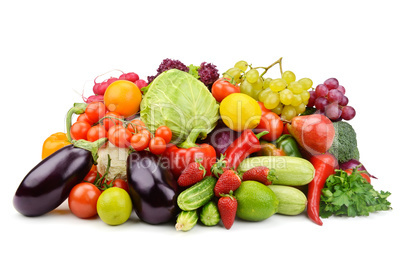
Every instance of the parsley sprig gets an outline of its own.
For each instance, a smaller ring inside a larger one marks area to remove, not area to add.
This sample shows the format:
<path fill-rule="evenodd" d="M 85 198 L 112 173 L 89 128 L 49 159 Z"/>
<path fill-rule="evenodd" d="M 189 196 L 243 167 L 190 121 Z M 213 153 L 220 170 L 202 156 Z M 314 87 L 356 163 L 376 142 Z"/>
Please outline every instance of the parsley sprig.
<path fill-rule="evenodd" d="M 387 199 L 391 194 L 390 192 L 378 191 L 374 190 L 373 186 L 362 177 L 356 167 L 349 176 L 344 170 L 336 170 L 336 173 L 328 178 L 322 192 L 320 206 L 320 216 L 323 218 L 327 218 L 333 215 L 345 215 L 350 217 L 361 216 L 367 216 L 371 213 L 377 211 L 383 211 L 391 209 L 391 204 Z"/>

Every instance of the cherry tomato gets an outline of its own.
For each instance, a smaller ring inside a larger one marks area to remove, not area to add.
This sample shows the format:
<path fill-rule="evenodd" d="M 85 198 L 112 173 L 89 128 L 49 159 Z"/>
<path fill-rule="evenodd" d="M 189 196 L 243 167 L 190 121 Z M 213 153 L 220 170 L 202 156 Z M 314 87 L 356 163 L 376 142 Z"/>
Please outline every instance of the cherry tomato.
<path fill-rule="evenodd" d="M 129 191 L 128 184 L 125 180 L 121 179 L 115 179 L 113 182 L 113 187 L 117 187 L 123 189 L 127 191 L 128 194 Z"/>
<path fill-rule="evenodd" d="M 371 179 L 369 175 L 363 172 L 359 172 L 361 176 L 367 180 L 367 182 L 371 184 Z M 345 169 L 347 170 L 343 170 L 349 175 L 350 175 L 354 172 L 353 171 L 352 169 Z"/>
<path fill-rule="evenodd" d="M 97 215 L 97 211 L 96 207 L 98 199 L 101 193 L 101 192 L 95 185 L 86 182 L 82 182 L 73 187 L 69 194 L 68 203 L 69 207 L 73 214 L 80 218 L 89 218 Z"/>
<path fill-rule="evenodd" d="M 137 151 L 141 151 L 146 149 L 147 148 L 148 148 L 150 140 L 150 136 L 147 135 L 142 133 L 137 133 L 132 136 L 130 142 L 132 148 Z"/>
<path fill-rule="evenodd" d="M 71 127 L 70 134 L 71 132 L 71 137 L 75 140 L 83 139 L 86 140 L 87 138 L 87 133 L 91 127 L 91 126 L 88 122 L 84 121 L 76 121 Z"/>
<path fill-rule="evenodd" d="M 86 176 L 83 181 L 88 182 L 93 184 L 95 183 L 98 172 L 95 170 L 93 170 L 91 169 Z"/>
<path fill-rule="evenodd" d="M 137 133 L 139 133 L 148 137 L 149 139 L 149 141 L 152 137 L 152 136 L 151 132 L 146 129 L 142 129 Z"/>
<path fill-rule="evenodd" d="M 122 126 L 118 125 L 112 127 L 111 131 L 109 130 L 108 134 L 108 138 L 111 143 L 116 146 L 122 148 L 127 148 L 130 146 L 130 142 L 132 135 L 132 133 L 128 130 Z"/>
<path fill-rule="evenodd" d="M 133 119 L 127 124 L 127 128 L 130 132 L 135 133 L 139 132 L 141 130 L 146 128 L 145 125 L 146 124 L 139 119 Z"/>
<path fill-rule="evenodd" d="M 233 84 L 226 78 L 221 78 L 214 82 L 212 86 L 211 92 L 214 98 L 219 102 L 221 102 L 224 98 L 233 93 L 240 93 L 240 89 L 237 85 Z"/>
<path fill-rule="evenodd" d="M 95 101 L 88 104 L 86 110 L 85 108 L 85 113 L 90 121 L 95 123 L 99 121 L 102 117 L 104 117 L 107 111 L 105 104 L 102 104 L 104 103 L 99 101 Z"/>
<path fill-rule="evenodd" d="M 149 143 L 149 148 L 150 152 L 156 155 L 162 154 L 166 149 L 166 143 L 164 139 L 160 137 L 155 137 L 151 139 Z"/>
<path fill-rule="evenodd" d="M 105 104 L 102 102 L 92 102 L 88 104 L 85 110 L 85 113 L 90 121 L 96 123 L 94 122 L 98 122 L 102 117 L 104 117 L 107 111 Z"/>
<path fill-rule="evenodd" d="M 101 125 L 103 125 L 106 130 L 109 130 L 112 126 L 117 125 L 122 125 L 123 122 L 121 121 L 123 118 L 124 117 L 118 114 L 119 113 L 111 112 L 107 112 L 105 115 L 105 117 L 111 117 L 109 118 L 104 118 L 101 123 Z M 115 118 L 117 119 L 114 119 Z"/>
<path fill-rule="evenodd" d="M 172 133 L 169 127 L 165 126 L 159 126 L 155 132 L 155 137 L 160 137 L 164 139 L 166 144 L 168 144 L 170 142 L 172 137 Z"/>
<path fill-rule="evenodd" d="M 99 125 L 95 125 L 90 128 L 87 133 L 87 140 L 91 142 L 93 142 L 101 138 L 106 138 L 107 136 L 107 132 L 106 130 L 103 126 Z"/>
<path fill-rule="evenodd" d="M 262 102 L 258 102 L 262 111 L 261 119 L 259 124 L 256 128 L 257 132 L 268 131 L 270 132 L 260 138 L 269 141 L 274 141 L 279 138 L 282 134 L 283 130 L 283 123 L 278 115 L 265 108 L 263 103 Z"/>
<path fill-rule="evenodd" d="M 76 121 L 84 121 L 90 124 L 91 125 L 95 122 L 91 122 L 90 120 L 86 114 L 87 113 L 83 113 L 78 116 Z"/>

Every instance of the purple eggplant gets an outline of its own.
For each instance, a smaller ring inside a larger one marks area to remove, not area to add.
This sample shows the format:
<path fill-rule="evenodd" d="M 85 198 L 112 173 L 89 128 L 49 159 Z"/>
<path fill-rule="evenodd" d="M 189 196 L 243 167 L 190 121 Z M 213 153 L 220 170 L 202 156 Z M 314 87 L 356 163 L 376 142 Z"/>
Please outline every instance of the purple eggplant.
<path fill-rule="evenodd" d="M 221 154 L 224 154 L 229 145 L 240 136 L 241 132 L 237 132 L 232 130 L 225 125 L 222 120 L 219 120 L 216 127 L 215 127 L 213 131 L 208 134 L 206 139 L 202 140 L 201 139 L 196 142 L 202 143 L 206 143 L 210 145 L 214 148 L 216 152 L 217 158 L 220 158 Z"/>
<path fill-rule="evenodd" d="M 57 151 L 43 160 L 32 169 L 24 178 L 16 191 L 13 201 L 14 206 L 17 211 L 26 216 L 39 216 L 49 212 L 56 208 L 66 200 L 72 188 L 77 184 L 82 181 L 90 170 L 93 164 L 93 157 L 91 152 L 87 150 L 69 145 Z"/>
<path fill-rule="evenodd" d="M 127 180 L 129 188 L 129 193 L 133 203 L 133 207 L 137 215 L 141 220 L 150 224 L 160 224 L 174 220 L 178 212 L 177 202 L 178 188 L 177 183 L 169 169 L 165 168 L 157 156 L 147 151 L 135 151 L 130 154 L 127 160 Z"/>

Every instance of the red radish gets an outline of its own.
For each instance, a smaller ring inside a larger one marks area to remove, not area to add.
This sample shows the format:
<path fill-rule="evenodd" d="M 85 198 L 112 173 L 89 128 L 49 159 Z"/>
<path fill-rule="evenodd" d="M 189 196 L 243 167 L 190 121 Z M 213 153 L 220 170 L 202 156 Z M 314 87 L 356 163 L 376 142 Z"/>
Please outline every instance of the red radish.
<path fill-rule="evenodd" d="M 94 94 L 99 95 L 104 95 L 105 92 L 108 86 L 108 85 L 106 81 L 99 83 L 95 83 L 94 88 L 93 86 L 93 90 Z"/>
<path fill-rule="evenodd" d="M 110 77 L 110 78 L 100 83 L 95 83 L 93 87 L 93 91 L 95 95 L 104 95 L 105 92 L 108 86 L 112 83 L 120 79 L 114 77 Z"/>
<path fill-rule="evenodd" d="M 98 102 L 103 102 L 104 100 L 104 96 L 102 95 L 93 95 L 91 96 L 87 97 L 89 98 L 84 98 L 83 96 L 83 99 L 85 103 Z"/>
<path fill-rule="evenodd" d="M 119 80 L 126 80 L 130 81 L 134 83 L 139 79 L 139 77 L 136 73 L 132 72 L 128 73 L 122 73 L 124 74 L 120 75 Z"/>
<path fill-rule="evenodd" d="M 140 89 L 147 86 L 148 84 L 147 82 L 141 79 L 137 80 L 135 83 L 138 87 Z"/>

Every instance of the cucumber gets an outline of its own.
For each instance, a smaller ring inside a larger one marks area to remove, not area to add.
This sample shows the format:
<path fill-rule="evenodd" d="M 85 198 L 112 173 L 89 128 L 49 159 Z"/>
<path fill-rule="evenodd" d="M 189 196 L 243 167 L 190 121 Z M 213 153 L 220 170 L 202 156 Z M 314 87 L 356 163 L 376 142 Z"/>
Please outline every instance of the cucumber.
<path fill-rule="evenodd" d="M 305 210 L 307 203 L 307 199 L 304 193 L 296 188 L 291 186 L 277 185 L 269 185 L 268 187 L 272 190 L 277 197 L 279 201 L 278 214 L 289 215 L 297 215 L 301 213 Z"/>
<path fill-rule="evenodd" d="M 259 156 L 248 158 L 242 161 L 237 169 L 237 171 L 241 174 L 254 167 L 259 166 L 265 166 L 269 168 L 274 170 L 277 177 L 277 179 L 272 181 L 272 184 L 283 185 L 296 186 L 300 186 L 305 185 L 312 181 L 315 171 L 314 166 L 308 161 L 302 158 L 289 156 Z"/>
<path fill-rule="evenodd" d="M 213 176 L 207 176 L 202 180 L 180 193 L 177 199 L 177 203 L 180 209 L 185 211 L 189 211 L 197 209 L 204 205 L 215 195 L 213 190 L 217 181 Z"/>
<path fill-rule="evenodd" d="M 209 226 L 213 226 L 218 224 L 220 220 L 220 216 L 217 205 L 213 200 L 211 200 L 203 206 L 202 207 L 200 213 L 200 220 L 204 225 Z"/>
<path fill-rule="evenodd" d="M 182 211 L 179 213 L 175 227 L 177 231 L 188 231 L 192 229 L 196 224 L 198 220 L 198 215 L 196 210 L 191 210 L 193 211 Z"/>

